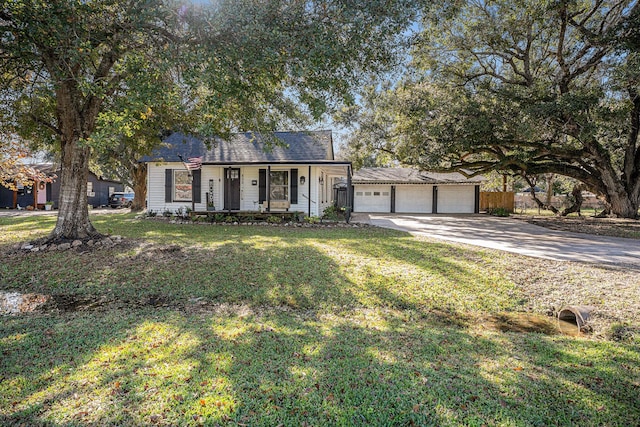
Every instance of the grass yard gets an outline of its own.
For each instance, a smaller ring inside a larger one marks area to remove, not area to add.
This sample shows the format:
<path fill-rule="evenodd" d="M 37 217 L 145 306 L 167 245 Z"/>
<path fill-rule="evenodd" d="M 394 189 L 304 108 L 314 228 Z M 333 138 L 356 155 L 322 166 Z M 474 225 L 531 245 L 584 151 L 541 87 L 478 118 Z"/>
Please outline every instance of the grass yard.
<path fill-rule="evenodd" d="M 55 216 L 0 217 L 0 290 L 49 295 L 55 304 L 34 313 L 0 317 L 0 425 L 80 426 L 85 425 L 184 425 L 319 426 L 326 425 L 543 426 L 550 425 L 635 426 L 640 418 L 640 340 L 633 336 L 616 336 L 610 332 L 628 326 L 632 332 L 639 325 L 637 301 L 628 302 L 593 335 L 573 337 L 554 333 L 553 324 L 524 313 L 544 314 L 550 304 L 572 303 L 567 290 L 583 284 L 582 299 L 601 307 L 607 304 L 607 280 L 617 286 L 616 293 L 638 294 L 638 273 L 547 261 L 542 269 L 536 260 L 509 254 L 417 238 L 404 233 L 374 228 L 299 228 L 192 224 L 184 225 L 135 218 L 130 214 L 92 215 L 92 221 L 100 231 L 126 238 L 113 248 L 17 254 L 14 244 L 46 235 L 54 225 Z"/>

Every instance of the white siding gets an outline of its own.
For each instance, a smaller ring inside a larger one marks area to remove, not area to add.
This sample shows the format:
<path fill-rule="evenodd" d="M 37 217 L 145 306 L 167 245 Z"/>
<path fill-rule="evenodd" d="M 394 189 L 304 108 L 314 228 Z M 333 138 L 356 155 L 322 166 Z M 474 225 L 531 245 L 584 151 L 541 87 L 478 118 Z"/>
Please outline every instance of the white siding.
<path fill-rule="evenodd" d="M 316 171 L 317 195 L 316 201 L 318 201 L 317 206 L 318 210 L 316 216 L 320 216 L 324 213 L 325 209 L 331 205 L 332 194 L 330 194 L 331 188 L 330 178 L 328 174 L 321 168 L 317 166 Z M 320 183 L 320 178 L 322 178 L 322 183 Z"/>
<path fill-rule="evenodd" d="M 440 185 L 438 188 L 438 198 L 437 209 L 438 213 L 474 213 L 475 209 L 475 185 Z"/>
<path fill-rule="evenodd" d="M 298 203 L 291 205 L 290 211 L 301 211 L 308 215 L 309 203 L 311 207 L 311 215 L 319 216 L 323 209 L 331 203 L 332 192 L 330 183 L 325 182 L 326 189 L 324 195 L 325 199 L 321 199 L 320 188 L 318 184 L 319 168 L 312 165 L 310 177 L 308 165 L 274 165 L 271 170 L 285 170 L 298 169 Z M 191 208 L 191 202 L 165 202 L 165 170 L 170 169 L 184 170 L 182 163 L 149 163 L 147 179 L 147 203 L 148 209 L 160 213 L 168 209 L 174 212 L 180 208 Z M 201 172 L 201 202 L 195 205 L 196 210 L 201 211 L 206 210 L 206 193 L 210 191 L 210 179 L 212 182 L 215 208 L 221 211 L 224 207 L 224 166 L 203 165 Z M 259 169 L 267 169 L 267 166 L 250 166 L 232 166 L 240 169 L 241 177 L 241 210 L 254 211 L 259 210 L 259 184 L 253 185 L 252 181 L 259 182 Z M 300 176 L 305 176 L 305 184 L 300 184 Z"/>
<path fill-rule="evenodd" d="M 290 169 L 298 169 L 298 204 L 292 204 L 290 210 L 295 211 L 303 212 L 307 215 L 309 215 L 308 208 L 309 187 L 310 179 L 308 175 L 308 165 L 295 165 L 290 167 Z M 305 183 L 300 185 L 300 177 L 305 176 Z"/>
<path fill-rule="evenodd" d="M 240 167 L 241 171 L 241 190 L 240 199 L 241 197 L 240 206 L 241 210 L 250 211 L 259 211 L 259 170 L 262 167 L 250 166 Z M 256 181 L 256 185 L 252 185 L 252 181 Z"/>
<path fill-rule="evenodd" d="M 321 204 L 320 191 L 318 180 L 320 173 L 319 167 L 315 166 L 311 166 L 311 174 L 309 177 L 309 170 L 308 166 L 303 167 L 305 171 L 304 175 L 306 179 L 304 186 L 305 188 L 303 197 L 299 197 L 299 204 L 303 205 L 303 211 L 307 213 L 310 216 L 320 216 L 321 211 L 320 208 Z M 310 204 L 311 213 L 308 213 Z"/>
<path fill-rule="evenodd" d="M 184 209 L 188 208 L 191 209 L 192 205 L 191 201 L 169 202 L 165 202 L 165 170 L 169 169 L 176 170 L 184 170 L 184 166 L 180 163 L 149 163 L 148 168 L 147 207 L 150 210 L 161 213 L 166 210 L 174 212 L 180 208 Z M 201 203 L 195 205 L 195 210 L 202 210 L 206 209 L 206 203 L 205 194 L 206 190 L 205 185 L 202 185 Z M 202 176 L 202 182 L 206 182 L 205 173 L 203 169 Z"/>
<path fill-rule="evenodd" d="M 259 170 L 263 169 L 267 170 L 267 166 L 247 166 L 241 168 L 241 209 L 257 211 L 259 208 L 259 185 L 253 185 L 251 181 L 259 182 Z M 303 212 L 308 215 L 309 183 L 313 184 L 308 175 L 308 165 L 275 165 L 271 167 L 271 171 L 290 171 L 293 169 L 298 169 L 298 204 L 291 204 L 289 211 L 298 211 Z M 300 180 L 301 175 L 305 177 L 305 183 L 301 185 Z M 291 189 L 291 175 L 289 175 L 289 184 Z M 312 202 L 312 213 L 314 208 Z M 290 197 L 292 192 L 289 192 Z"/>
<path fill-rule="evenodd" d="M 199 210 L 206 210 L 206 193 L 210 192 L 210 183 L 213 187 L 213 195 L 214 207 L 218 210 L 222 210 L 224 201 L 223 195 L 224 187 L 222 179 L 223 179 L 223 168 L 216 166 L 208 166 L 206 165 L 202 167 L 202 202 L 203 207 Z"/>
<path fill-rule="evenodd" d="M 432 213 L 433 186 L 429 185 L 396 185 L 395 211 L 398 213 Z"/>
<path fill-rule="evenodd" d="M 354 212 L 375 212 L 379 213 L 390 212 L 391 208 L 391 185 L 354 185 Z"/>

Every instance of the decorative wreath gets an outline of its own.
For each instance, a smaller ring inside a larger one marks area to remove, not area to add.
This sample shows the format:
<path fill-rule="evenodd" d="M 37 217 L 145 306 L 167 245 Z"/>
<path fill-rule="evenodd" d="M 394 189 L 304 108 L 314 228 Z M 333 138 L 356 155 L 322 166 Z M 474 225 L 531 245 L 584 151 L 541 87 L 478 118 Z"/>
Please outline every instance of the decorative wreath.
<path fill-rule="evenodd" d="M 40 190 L 44 190 L 45 188 L 45 184 L 44 182 L 40 182 L 39 184 L 39 188 Z"/>

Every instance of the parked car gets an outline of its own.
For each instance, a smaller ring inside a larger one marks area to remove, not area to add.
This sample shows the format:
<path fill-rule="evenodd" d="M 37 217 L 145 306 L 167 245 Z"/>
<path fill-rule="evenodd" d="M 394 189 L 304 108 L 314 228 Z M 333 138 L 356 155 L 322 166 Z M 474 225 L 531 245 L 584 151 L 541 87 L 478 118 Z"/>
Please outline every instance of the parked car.
<path fill-rule="evenodd" d="M 112 208 L 131 207 L 134 197 L 134 193 L 114 192 L 109 198 L 109 206 Z"/>

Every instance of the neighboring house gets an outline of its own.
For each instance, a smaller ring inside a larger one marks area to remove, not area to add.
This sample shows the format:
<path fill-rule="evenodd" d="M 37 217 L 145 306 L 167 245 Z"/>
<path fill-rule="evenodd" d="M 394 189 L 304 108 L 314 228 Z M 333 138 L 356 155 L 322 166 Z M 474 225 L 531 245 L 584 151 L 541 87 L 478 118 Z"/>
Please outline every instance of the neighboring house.
<path fill-rule="evenodd" d="M 52 183 L 44 181 L 36 181 L 31 185 L 16 184 L 16 190 L 10 189 L 4 186 L 0 185 L 0 208 L 9 208 L 14 209 L 19 207 L 23 209 L 29 206 L 36 207 L 43 210 L 46 202 L 52 200 Z M 56 175 L 53 169 L 53 165 L 49 163 L 41 164 L 29 164 L 28 166 L 44 174 L 47 178 L 55 179 Z"/>
<path fill-rule="evenodd" d="M 192 136 L 175 133 L 164 140 L 162 146 L 139 160 L 148 164 L 147 187 L 147 209 L 158 212 L 173 211 L 194 207 L 196 211 L 214 210 L 223 211 L 298 211 L 310 216 L 320 216 L 333 201 L 333 184 L 350 179 L 351 163 L 334 160 L 331 130 L 310 132 L 275 132 L 269 140 L 258 133 L 241 133 L 233 135 L 229 140 L 215 139 L 208 148 L 204 142 Z M 181 160 L 202 157 L 202 168 L 189 172 Z"/>
<path fill-rule="evenodd" d="M 408 168 L 364 168 L 354 173 L 352 180 L 354 196 L 354 212 L 399 213 L 478 213 L 480 188 L 483 177 L 467 178 L 459 173 L 431 173 Z"/>
<path fill-rule="evenodd" d="M 87 184 L 87 204 L 96 207 L 108 206 L 111 193 L 124 191 L 124 186 L 121 182 L 102 178 L 89 170 L 89 174 Z M 52 200 L 54 203 L 54 208 L 58 208 L 58 202 L 60 191 L 60 184 L 59 179 L 52 183 Z M 56 173 L 58 177 L 62 175 L 59 169 Z"/>
<path fill-rule="evenodd" d="M 0 185 L 0 208 L 25 208 L 28 206 L 32 206 L 38 209 L 44 209 L 45 202 L 53 202 L 53 207 L 57 209 L 60 190 L 59 176 L 61 175 L 60 170 L 55 170 L 54 164 L 46 164 L 31 165 L 53 179 L 53 182 L 36 182 L 31 186 L 19 186 L 17 190 L 12 190 Z M 90 171 L 87 186 L 87 203 L 94 207 L 104 206 L 108 205 L 108 198 L 114 192 L 123 191 L 124 185 L 120 182 L 103 179 Z"/>

